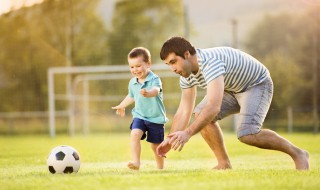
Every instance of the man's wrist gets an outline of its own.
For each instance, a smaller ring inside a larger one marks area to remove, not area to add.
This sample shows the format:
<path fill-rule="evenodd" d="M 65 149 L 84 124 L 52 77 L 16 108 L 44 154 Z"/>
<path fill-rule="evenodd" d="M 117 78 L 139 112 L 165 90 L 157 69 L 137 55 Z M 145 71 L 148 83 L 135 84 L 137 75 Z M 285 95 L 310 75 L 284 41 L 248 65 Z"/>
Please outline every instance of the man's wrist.
<path fill-rule="evenodd" d="M 190 137 L 193 136 L 193 133 L 191 128 L 189 127 L 185 129 L 185 131 Z"/>

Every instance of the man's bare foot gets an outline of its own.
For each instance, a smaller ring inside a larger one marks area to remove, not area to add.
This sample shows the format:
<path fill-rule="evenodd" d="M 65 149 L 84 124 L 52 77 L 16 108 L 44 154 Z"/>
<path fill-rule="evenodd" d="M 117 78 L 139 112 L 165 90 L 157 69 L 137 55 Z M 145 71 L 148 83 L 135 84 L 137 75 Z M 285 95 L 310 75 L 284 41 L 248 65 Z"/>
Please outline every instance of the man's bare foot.
<path fill-rule="evenodd" d="M 293 158 L 297 170 L 309 170 L 309 153 L 307 151 L 299 149 L 298 154 L 295 158 Z"/>
<path fill-rule="evenodd" d="M 139 170 L 140 166 L 140 164 L 130 162 L 129 161 L 127 165 L 129 169 L 134 170 Z"/>
<path fill-rule="evenodd" d="M 230 163 L 225 163 L 227 164 L 219 164 L 212 169 L 218 170 L 221 170 L 232 169 L 232 167 Z"/>

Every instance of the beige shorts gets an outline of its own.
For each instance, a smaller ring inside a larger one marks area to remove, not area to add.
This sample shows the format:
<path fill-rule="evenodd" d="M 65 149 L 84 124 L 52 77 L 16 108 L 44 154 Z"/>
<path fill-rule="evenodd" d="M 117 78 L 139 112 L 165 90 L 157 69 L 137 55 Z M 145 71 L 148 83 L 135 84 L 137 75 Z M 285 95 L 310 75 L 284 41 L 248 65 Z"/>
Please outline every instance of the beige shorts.
<path fill-rule="evenodd" d="M 273 94 L 273 82 L 269 76 L 265 81 L 255 86 L 249 88 L 243 92 L 239 93 L 226 92 L 225 90 L 220 112 L 216 117 L 214 121 L 220 120 L 232 114 L 239 113 L 236 123 L 237 131 L 237 137 L 239 138 L 247 135 L 259 133 L 270 106 Z M 194 113 L 200 113 L 205 106 L 207 102 L 206 96 L 194 109 Z"/>

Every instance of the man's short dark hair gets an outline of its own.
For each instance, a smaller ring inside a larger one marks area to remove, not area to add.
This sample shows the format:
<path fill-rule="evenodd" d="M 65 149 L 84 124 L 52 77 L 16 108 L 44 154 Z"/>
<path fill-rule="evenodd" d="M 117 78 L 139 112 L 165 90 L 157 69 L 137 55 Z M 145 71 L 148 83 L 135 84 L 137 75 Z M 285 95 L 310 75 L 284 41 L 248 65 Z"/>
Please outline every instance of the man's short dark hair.
<path fill-rule="evenodd" d="M 163 60 L 165 60 L 170 53 L 175 53 L 176 55 L 181 57 L 185 59 L 184 53 L 187 51 L 189 51 L 191 55 L 193 55 L 197 52 L 196 51 L 194 47 L 191 43 L 184 38 L 182 37 L 172 37 L 166 41 L 163 45 L 160 52 L 160 58 Z"/>

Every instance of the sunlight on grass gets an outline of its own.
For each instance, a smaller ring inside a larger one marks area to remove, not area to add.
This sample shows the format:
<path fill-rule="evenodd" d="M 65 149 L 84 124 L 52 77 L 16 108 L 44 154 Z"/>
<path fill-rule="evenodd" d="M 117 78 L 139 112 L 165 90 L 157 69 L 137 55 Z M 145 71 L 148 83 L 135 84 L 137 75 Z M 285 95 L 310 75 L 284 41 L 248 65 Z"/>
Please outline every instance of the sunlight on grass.
<path fill-rule="evenodd" d="M 320 149 L 318 143 L 320 139 L 320 135 L 301 134 L 283 135 L 297 145 L 309 151 L 310 155 L 311 170 L 302 172 L 294 170 L 294 164 L 290 157 L 279 152 L 259 149 L 245 145 L 239 142 L 234 134 L 225 134 L 226 145 L 233 165 L 233 170 L 219 171 L 211 169 L 217 164 L 213 154 L 199 134 L 192 138 L 181 152 L 171 151 L 165 161 L 165 170 L 157 170 L 150 144 L 143 140 L 141 157 L 142 163 L 140 171 L 131 171 L 125 166 L 131 158 L 128 133 L 122 134 L 105 134 L 85 136 L 76 136 L 71 138 L 67 136 L 59 136 L 53 139 L 43 136 L 26 136 L 0 137 L 1 150 L 0 155 L 0 178 L 1 190 L 24 189 L 138 189 L 245 189 L 253 188 L 266 189 L 315 189 L 320 186 L 318 178 L 320 174 Z M 73 146 L 78 150 L 81 156 L 81 167 L 79 173 L 68 175 L 54 175 L 49 173 L 46 164 L 47 155 L 52 148 L 63 144 Z"/>

